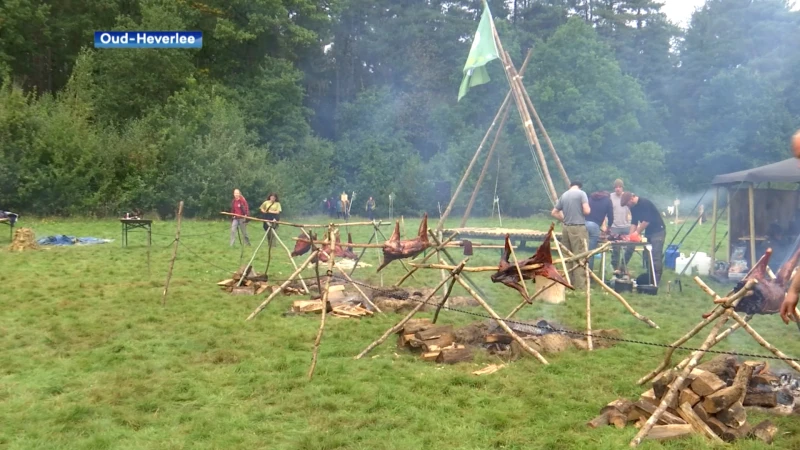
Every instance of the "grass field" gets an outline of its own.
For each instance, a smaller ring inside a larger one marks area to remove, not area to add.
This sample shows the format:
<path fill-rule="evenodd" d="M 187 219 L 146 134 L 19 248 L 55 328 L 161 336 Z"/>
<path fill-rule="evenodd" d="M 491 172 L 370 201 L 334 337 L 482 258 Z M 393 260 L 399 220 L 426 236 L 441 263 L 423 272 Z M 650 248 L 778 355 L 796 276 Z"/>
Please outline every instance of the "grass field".
<path fill-rule="evenodd" d="M 549 366 L 527 357 L 490 376 L 478 377 L 470 373 L 495 359 L 483 354 L 474 362 L 442 367 L 421 361 L 388 342 L 360 361 L 352 358 L 401 317 L 390 313 L 356 321 L 329 317 L 313 382 L 306 378 L 319 319 L 317 315 L 284 317 L 293 298 L 281 296 L 251 323 L 243 320 L 264 297 L 228 296 L 214 285 L 240 265 L 241 251 L 228 245 L 228 221 L 184 221 L 180 249 L 166 307 L 160 305 L 176 223 L 156 222 L 149 270 L 144 235 L 131 233 L 129 248 L 120 248 L 118 221 L 25 220 L 20 226 L 32 227 L 39 238 L 53 233 L 117 239 L 112 244 L 8 253 L 2 232 L 0 260 L 0 447 L 12 449 L 51 448 L 177 449 L 246 448 L 295 449 L 616 449 L 625 448 L 637 429 L 590 429 L 584 425 L 607 403 L 619 397 L 636 398 L 644 389 L 634 382 L 657 365 L 664 349 L 630 343 L 592 352 L 569 351 L 548 357 Z M 593 327 L 619 328 L 625 337 L 667 344 L 686 332 L 710 306 L 710 300 L 685 276 L 682 293 L 627 297 L 633 307 L 662 326 L 653 330 L 629 315 L 618 302 L 596 289 L 593 293 Z M 544 317 L 581 330 L 585 324 L 584 296 L 571 294 L 566 305 L 534 305 L 520 311 L 520 319 Z M 778 316 L 756 317 L 752 323 L 764 337 L 792 356 L 800 356 L 798 328 L 783 325 Z M 479 283 L 501 316 L 520 300 L 515 291 L 491 283 L 486 274 Z M 774 418 L 781 430 L 773 448 L 800 449 L 800 422 L 793 418 Z M 762 354 L 767 353 L 740 330 L 719 348 Z M 703 449 L 712 447 L 699 437 L 686 440 L 643 444 L 640 448 Z M 702 251 L 709 252 L 708 225 L 698 227 L 681 247 L 688 252 L 703 242 Z M 274 252 L 270 276 L 281 280 L 292 271 L 285 254 Z M 546 229 L 546 218 L 504 221 L 503 226 Z M 498 251 L 482 250 L 471 261 L 478 264 L 497 264 Z M 475 318 L 445 311 L 439 323 L 466 324 Z M 356 270 L 355 279 L 378 285 L 374 267 Z M 427 271 L 411 285 L 431 286 L 440 279 L 437 271 Z M 395 262 L 384 270 L 384 282 L 391 285 L 403 272 Z M 370 228 L 352 229 L 356 242 L 367 242 Z M 739 449 L 763 448 L 757 441 L 743 441 L 728 447 Z M 253 223 L 248 229 L 255 246 L 263 232 Z M 293 229 L 281 227 L 280 234 L 290 247 Z M 376 266 L 377 250 L 369 250 L 366 261 Z M 264 252 L 255 260 L 257 270 L 267 264 Z M 493 220 L 483 219 L 469 225 L 496 226 Z M 413 233 L 419 221 L 408 219 L 406 226 Z M 703 338 L 695 338 L 686 345 L 698 346 Z M 766 417 L 750 414 L 752 424 Z M 665 271 L 664 281 L 674 279 L 674 273 Z M 303 221 L 325 221 L 321 216 Z"/>

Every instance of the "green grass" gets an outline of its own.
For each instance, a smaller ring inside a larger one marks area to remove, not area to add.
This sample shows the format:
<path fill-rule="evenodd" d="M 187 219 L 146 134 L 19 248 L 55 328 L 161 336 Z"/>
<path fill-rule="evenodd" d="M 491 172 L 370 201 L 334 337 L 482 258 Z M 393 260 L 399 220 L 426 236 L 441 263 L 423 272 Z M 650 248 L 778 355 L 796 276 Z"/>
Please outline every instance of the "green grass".
<path fill-rule="evenodd" d="M 11 253 L 0 250 L 0 447 L 12 449 L 48 448 L 131 448 L 412 449 L 612 449 L 625 448 L 637 429 L 590 429 L 584 425 L 603 405 L 619 397 L 636 398 L 644 389 L 634 382 L 657 365 L 664 349 L 632 344 L 591 352 L 569 351 L 548 357 L 548 367 L 527 357 L 490 376 L 478 377 L 470 373 L 495 359 L 483 354 L 475 362 L 443 367 L 420 361 L 388 341 L 361 361 L 351 358 L 401 317 L 391 314 L 360 320 L 330 319 L 326 328 L 314 381 L 305 379 L 319 322 L 317 315 L 282 317 L 294 298 L 281 296 L 252 322 L 243 321 L 263 297 L 229 296 L 214 285 L 240 264 L 240 250 L 228 247 L 228 222 L 185 220 L 182 241 L 166 307 L 160 305 L 175 227 L 174 222 L 155 222 L 150 271 L 143 234 L 131 234 L 129 248 L 121 249 L 117 221 L 26 220 L 22 225 L 32 227 L 39 237 L 54 234 L 115 238 L 114 244 Z M 653 330 L 629 315 L 612 297 L 593 291 L 593 328 L 619 328 L 627 338 L 667 343 L 685 333 L 711 305 L 709 299 L 685 276 L 683 293 L 627 297 L 634 308 L 662 326 Z M 522 310 L 519 318 L 548 318 L 579 329 L 585 325 L 584 297 L 570 294 L 566 305 L 535 305 Z M 784 326 L 775 315 L 752 320 L 764 337 L 794 357 L 800 354 L 797 328 Z M 507 312 L 520 299 L 514 291 L 491 283 L 486 273 L 478 281 L 499 313 Z M 800 449 L 800 425 L 794 418 L 774 418 L 781 431 L 774 448 Z M 763 354 L 767 352 L 739 331 L 719 348 Z M 641 448 L 711 448 L 701 438 L 663 443 L 644 443 Z M 285 254 L 275 251 L 270 272 L 273 278 L 283 278 L 292 271 Z M 702 225 L 682 246 L 685 252 L 706 241 L 702 251 L 709 251 L 708 225 Z M 545 228 L 546 218 L 504 221 L 504 226 Z M 473 321 L 473 317 L 445 311 L 439 322 L 460 325 Z M 496 264 L 498 251 L 482 250 L 471 261 L 477 264 Z M 438 271 L 426 271 L 412 285 L 431 286 L 439 280 Z M 384 282 L 391 285 L 403 272 L 397 262 L 385 269 Z M 356 271 L 356 279 L 375 284 L 379 282 L 373 267 Z M 369 228 L 353 229 L 356 242 L 367 242 Z M 740 449 L 762 448 L 756 441 L 743 441 L 730 447 Z M 290 246 L 294 230 L 282 226 L 280 234 Z M 262 235 L 259 227 L 249 226 L 254 245 Z M 495 222 L 485 218 L 469 225 L 494 226 Z M 367 262 L 376 264 L 376 250 L 369 250 Z M 256 260 L 257 269 L 267 263 L 263 253 Z M 417 220 L 408 219 L 408 231 L 416 230 Z M 754 424 L 765 416 L 750 414 Z M 697 347 L 702 337 L 688 343 Z"/>

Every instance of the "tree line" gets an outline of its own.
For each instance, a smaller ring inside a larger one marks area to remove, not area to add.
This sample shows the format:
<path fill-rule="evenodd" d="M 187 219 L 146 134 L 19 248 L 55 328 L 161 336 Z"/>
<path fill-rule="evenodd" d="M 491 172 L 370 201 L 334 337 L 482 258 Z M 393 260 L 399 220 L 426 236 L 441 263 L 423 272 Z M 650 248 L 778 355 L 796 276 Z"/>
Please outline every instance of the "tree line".
<path fill-rule="evenodd" d="M 0 208 L 42 215 L 112 216 L 134 208 L 169 215 L 182 198 L 189 216 L 212 217 L 228 204 L 232 189 L 239 187 L 252 202 L 278 191 L 287 214 L 319 212 L 323 199 L 342 192 L 357 192 L 357 203 L 375 196 L 379 212 L 387 212 L 389 194 L 394 194 L 395 214 L 434 213 L 442 202 L 435 183 L 448 182 L 455 187 L 509 88 L 499 61 L 487 65 L 492 82 L 473 88 L 461 102 L 456 101 L 463 66 L 482 10 L 481 1 L 337 0 L 98 0 L 83 2 L 17 1 L 0 3 Z M 777 161 L 786 155 L 786 142 L 800 122 L 800 45 L 800 17 L 785 0 L 708 0 L 684 30 L 671 23 L 655 0 L 493 0 L 488 2 L 504 46 L 518 67 L 529 49 L 533 51 L 524 82 L 570 177 L 582 180 L 587 190 L 609 189 L 615 177 L 642 195 L 657 196 L 703 190 L 714 175 Z M 506 215 L 527 215 L 550 206 L 516 114 L 512 112 L 473 213 L 489 215 L 495 193 Z M 95 30 L 203 30 L 203 49 L 92 49 Z M 462 195 L 455 209 L 463 208 L 470 195 Z M 476 172 L 466 185 L 470 190 L 477 178 Z"/>

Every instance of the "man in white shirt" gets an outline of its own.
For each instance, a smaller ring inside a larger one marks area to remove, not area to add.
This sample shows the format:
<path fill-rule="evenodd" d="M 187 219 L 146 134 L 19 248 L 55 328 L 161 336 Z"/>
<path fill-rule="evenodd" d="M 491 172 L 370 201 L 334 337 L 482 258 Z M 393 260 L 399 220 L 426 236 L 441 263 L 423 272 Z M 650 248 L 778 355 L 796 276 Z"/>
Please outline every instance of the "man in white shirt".
<path fill-rule="evenodd" d="M 617 179 L 614 183 L 614 190 L 610 195 L 613 206 L 613 213 L 614 221 L 610 228 L 610 232 L 614 234 L 626 236 L 629 234 L 631 225 L 630 220 L 630 212 L 628 206 L 621 206 L 621 198 L 624 191 L 624 185 L 623 180 Z M 615 270 L 621 270 L 620 259 L 620 251 L 617 246 L 612 249 L 611 263 Z M 634 249 L 632 245 L 625 248 L 624 265 L 626 268 L 633 254 Z"/>

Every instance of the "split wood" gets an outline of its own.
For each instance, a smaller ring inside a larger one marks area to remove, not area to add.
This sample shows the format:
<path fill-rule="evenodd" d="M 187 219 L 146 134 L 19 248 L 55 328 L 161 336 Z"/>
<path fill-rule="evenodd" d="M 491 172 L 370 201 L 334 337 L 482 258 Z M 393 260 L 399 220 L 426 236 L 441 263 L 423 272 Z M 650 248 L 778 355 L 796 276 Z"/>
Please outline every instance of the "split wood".
<path fill-rule="evenodd" d="M 270 227 L 269 229 L 273 236 L 283 248 L 287 254 L 291 263 L 295 270 L 297 270 L 297 266 L 292 256 L 291 257 L 291 252 L 278 235 L 274 227 Z M 306 293 L 310 295 L 310 291 L 303 278 L 304 277 L 300 277 L 300 281 Z"/>
<path fill-rule="evenodd" d="M 591 291 L 589 279 L 590 275 L 590 271 L 588 263 L 584 265 L 586 275 L 586 310 L 587 332 L 587 340 L 588 350 L 591 351 L 593 350 L 592 332 L 591 321 Z M 588 250 L 588 243 L 584 238 L 584 245 Z M 567 272 L 565 269 L 565 273 Z"/>
<path fill-rule="evenodd" d="M 605 291 L 609 293 L 625 307 L 630 314 L 649 325 L 650 327 L 658 329 L 658 325 L 648 318 L 635 311 L 627 301 L 621 295 L 611 288 L 593 272 L 589 270 L 589 274 L 593 280 L 599 284 Z M 563 250 L 567 256 L 573 256 L 571 252 L 565 248 Z M 580 262 L 576 263 L 583 266 Z"/>
<path fill-rule="evenodd" d="M 669 391 L 665 394 L 658 407 L 630 443 L 630 447 L 637 447 L 647 436 L 666 411 L 677 395 L 682 390 L 687 379 L 692 370 L 696 367 L 702 357 L 709 348 L 717 335 L 730 317 L 728 313 L 725 316 L 720 318 L 698 350 L 693 352 L 689 363 L 680 373 L 676 379 L 671 385 Z"/>
<path fill-rule="evenodd" d="M 354 282 L 352 278 L 342 269 L 337 266 L 336 267 L 353 286 L 370 306 L 372 306 L 377 312 L 382 313 L 382 312 L 378 306 L 374 304 L 358 285 L 358 284 Z"/>
<path fill-rule="evenodd" d="M 458 282 L 495 320 L 504 330 L 508 334 L 522 347 L 522 349 L 533 356 L 545 365 L 549 364 L 545 358 L 537 351 L 531 347 L 515 332 L 508 326 L 505 322 L 475 290 L 470 287 L 467 283 L 462 280 L 460 275 L 453 275 Z"/>
<path fill-rule="evenodd" d="M 250 321 L 267 306 L 272 300 L 302 272 L 320 252 L 317 250 L 312 252 L 310 256 L 285 280 L 278 289 L 273 291 L 247 318 L 246 321 Z"/>
<path fill-rule="evenodd" d="M 749 280 L 741 290 L 726 298 L 723 304 L 716 307 L 710 316 L 700 322 L 691 330 L 683 336 L 671 344 L 667 350 L 664 359 L 658 367 L 654 370 L 640 379 L 636 384 L 643 385 L 663 372 L 670 364 L 672 355 L 678 346 L 682 345 L 719 317 L 729 308 L 735 307 L 748 291 L 752 289 L 756 282 L 755 280 Z M 700 287 L 713 293 L 705 284 Z"/>
<path fill-rule="evenodd" d="M 289 222 L 269 220 L 260 218 L 226 212 L 221 212 L 220 214 L 228 216 L 241 218 L 257 222 L 273 223 L 298 228 L 327 228 L 330 226 L 338 227 L 351 226 L 374 226 L 376 222 L 371 222 L 367 221 L 363 222 L 341 223 L 321 224 L 298 224 Z"/>
<path fill-rule="evenodd" d="M 174 265 L 177 255 L 180 237 L 181 221 L 184 202 L 180 200 L 178 207 L 176 234 L 174 245 L 173 254 L 170 263 L 163 293 L 162 298 L 162 306 L 166 306 L 166 299 L 171 278 L 173 271 Z"/>
<path fill-rule="evenodd" d="M 459 273 L 469 259 L 470 258 L 466 258 L 455 268 L 451 271 L 450 276 L 446 279 L 441 281 L 425 299 L 420 302 L 402 319 L 398 323 L 391 327 L 379 338 L 367 346 L 364 350 L 354 357 L 355 360 L 360 359 L 375 348 L 387 340 L 391 335 L 400 331 L 407 322 L 412 319 L 414 315 L 422 309 L 441 287 L 445 285 L 448 279 L 452 278 Z"/>
<path fill-rule="evenodd" d="M 312 354 L 312 359 L 308 374 L 309 381 L 313 378 L 314 371 L 317 363 L 319 347 L 320 346 L 326 320 L 328 301 L 330 289 L 330 284 L 332 277 L 328 275 L 326 282 L 325 289 L 321 299 L 322 303 L 321 317 L 320 326 L 314 342 L 314 346 Z M 328 273 L 331 274 L 334 266 L 334 255 L 328 255 Z M 330 225 L 328 232 L 330 241 L 334 241 L 334 227 Z M 319 259 L 317 259 L 316 264 L 319 265 Z"/>

